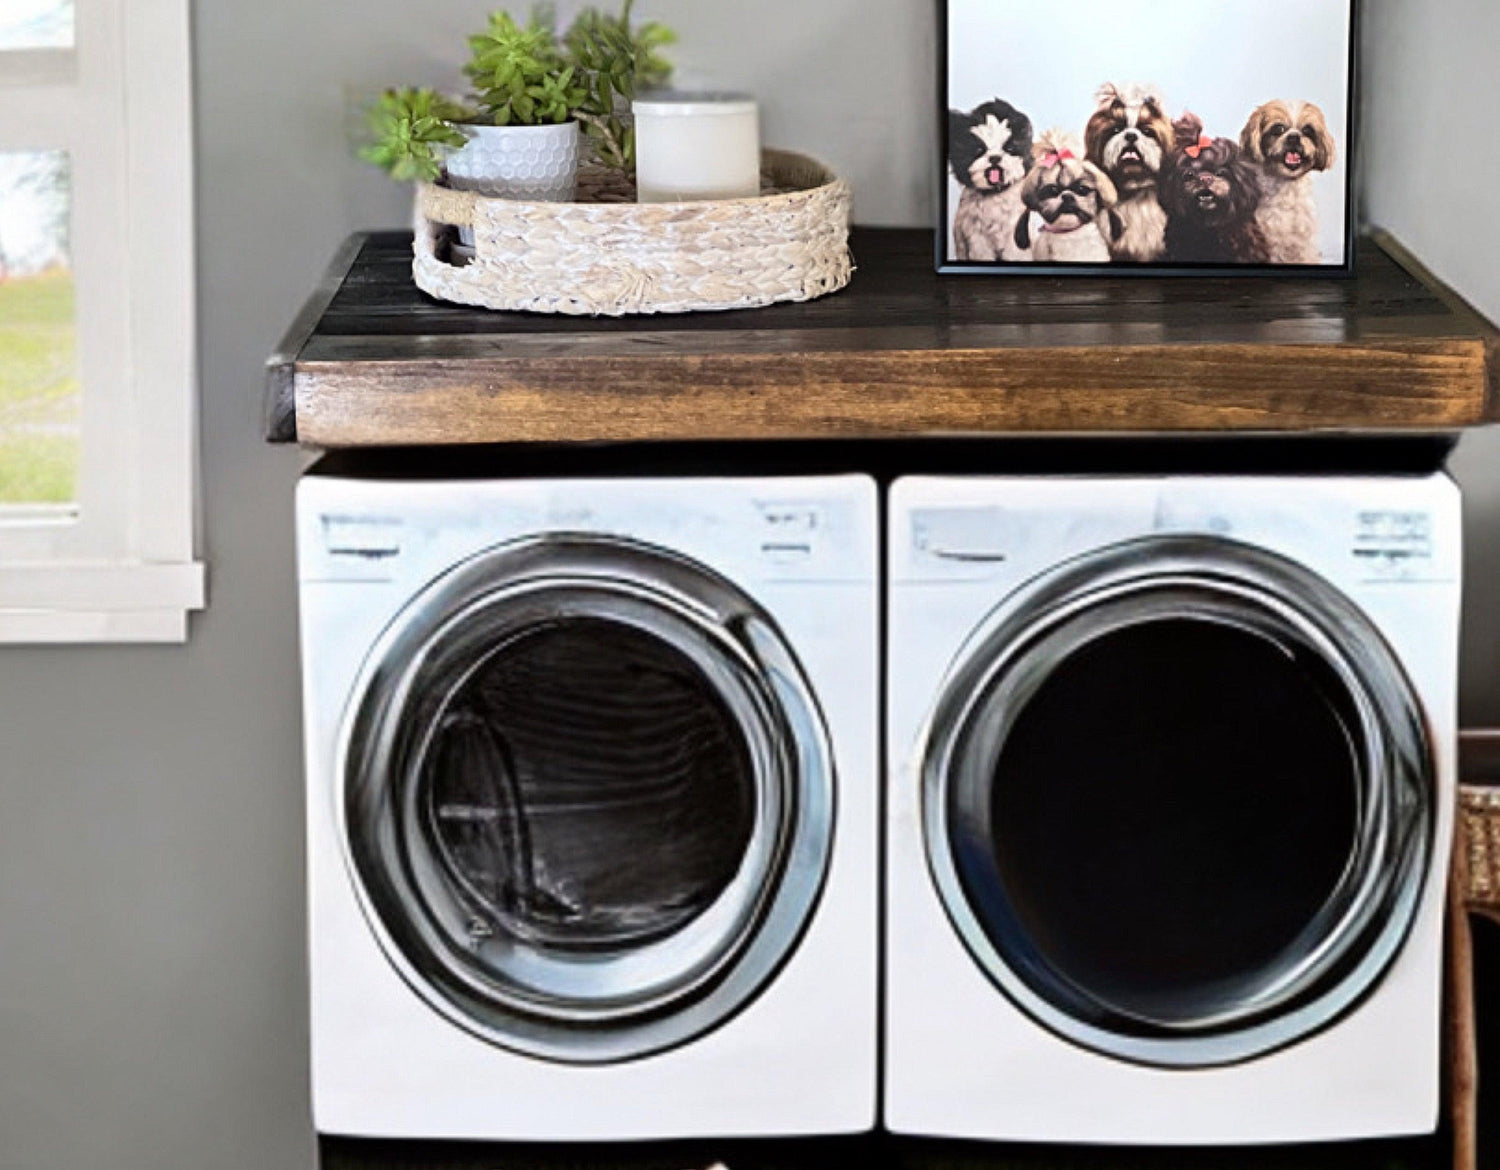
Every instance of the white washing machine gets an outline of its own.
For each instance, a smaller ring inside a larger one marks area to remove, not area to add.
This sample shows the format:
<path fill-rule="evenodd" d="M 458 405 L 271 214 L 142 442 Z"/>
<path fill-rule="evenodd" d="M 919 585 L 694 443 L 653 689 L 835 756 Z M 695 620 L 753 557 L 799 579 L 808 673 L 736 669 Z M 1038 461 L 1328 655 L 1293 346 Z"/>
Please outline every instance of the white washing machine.
<path fill-rule="evenodd" d="M 1460 500 L 1454 484 L 1444 478 L 913 479 L 895 486 L 890 519 L 886 1123 L 899 1133 L 1000 1140 L 1145 1145 L 1293 1143 L 1431 1133 L 1438 1122 L 1444 901 L 1453 822 L 1461 552 Z"/>
<path fill-rule="evenodd" d="M 874 483 L 863 477 L 751 480 L 379 482 L 311 476 L 300 485 L 298 511 L 307 758 L 314 1120 L 320 1132 L 381 1138 L 572 1140 L 841 1133 L 872 1128 L 877 1097 L 878 769 L 878 518 Z"/>

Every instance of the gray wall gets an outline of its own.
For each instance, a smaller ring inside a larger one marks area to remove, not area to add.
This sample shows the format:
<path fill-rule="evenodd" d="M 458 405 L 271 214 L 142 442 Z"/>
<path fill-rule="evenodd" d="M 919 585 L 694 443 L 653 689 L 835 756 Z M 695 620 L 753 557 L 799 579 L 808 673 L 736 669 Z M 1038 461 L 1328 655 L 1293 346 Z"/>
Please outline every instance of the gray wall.
<path fill-rule="evenodd" d="M 1500 155 L 1494 148 L 1493 112 L 1500 104 L 1500 6 L 1492 0 L 1367 0 L 1365 213 L 1370 221 L 1389 228 L 1431 267 L 1492 319 L 1500 322 Z M 1500 539 L 1500 428 L 1466 438 L 1452 467 L 1466 493 L 1468 582 L 1464 660 L 1464 717 L 1470 725 L 1500 726 Z M 1433 175 L 1462 173 L 1463 194 L 1449 198 Z"/>
<path fill-rule="evenodd" d="M 312 1164 L 305 1077 L 301 807 L 291 502 L 300 456 L 259 443 L 260 363 L 345 232 L 406 220 L 403 194 L 344 157 L 343 127 L 350 98 L 392 80 L 445 81 L 453 44 L 485 11 L 483 0 L 416 6 L 407 0 L 206 2 L 197 4 L 204 488 L 213 600 L 186 649 L 0 649 L 0 1166 L 7 1170 L 285 1169 Z M 686 42 L 680 57 L 689 80 L 741 85 L 766 97 L 768 138 L 828 157 L 854 178 L 865 222 L 926 223 L 932 25 L 928 0 L 647 0 L 646 9 L 676 23 Z M 1487 182 L 1465 174 L 1462 211 L 1423 216 L 1425 188 L 1406 152 L 1423 141 L 1419 128 L 1443 126 L 1442 161 L 1473 166 L 1468 145 L 1485 141 L 1480 111 L 1495 104 L 1499 18 L 1488 0 L 1387 0 L 1373 19 L 1373 210 L 1493 312 L 1500 313 Z M 1469 658 L 1470 716 L 1500 720 L 1500 694 L 1481 677 L 1500 639 L 1482 597 L 1500 577 L 1500 561 L 1476 543 L 1475 642 Z M 1479 519 L 1500 512 L 1495 440 L 1472 442 L 1461 460 Z M 1455 126 L 1453 108 L 1476 111 Z"/>

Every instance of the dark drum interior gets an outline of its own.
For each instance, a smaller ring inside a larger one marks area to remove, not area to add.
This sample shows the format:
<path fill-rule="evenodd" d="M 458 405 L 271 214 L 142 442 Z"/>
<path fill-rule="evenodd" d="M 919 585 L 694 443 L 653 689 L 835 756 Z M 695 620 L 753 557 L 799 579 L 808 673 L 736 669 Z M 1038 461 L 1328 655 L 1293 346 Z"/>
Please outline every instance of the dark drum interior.
<path fill-rule="evenodd" d="M 689 656 L 657 637 L 618 621 L 578 618 L 536 626 L 497 648 L 449 701 L 424 764 L 423 795 L 428 831 L 464 903 L 492 930 L 540 946 L 569 951 L 607 951 L 639 947 L 677 931 L 710 906 L 734 879 L 752 836 L 756 813 L 755 771 L 744 735 L 721 696 Z"/>
<path fill-rule="evenodd" d="M 1310 943 L 1301 937 L 1344 875 L 1355 845 L 1359 810 L 1360 752 L 1349 696 L 1331 669 L 1312 653 L 1249 629 L 1207 620 L 1176 617 L 1142 622 L 1099 636 L 1063 660 L 1019 710 L 994 767 L 989 873 L 998 872 L 1010 921 L 984 910 L 994 891 L 968 890 L 995 945 L 1007 954 L 1019 929 L 1036 964 L 1111 1011 L 1159 1023 L 1192 1024 L 1236 1006 Z"/>

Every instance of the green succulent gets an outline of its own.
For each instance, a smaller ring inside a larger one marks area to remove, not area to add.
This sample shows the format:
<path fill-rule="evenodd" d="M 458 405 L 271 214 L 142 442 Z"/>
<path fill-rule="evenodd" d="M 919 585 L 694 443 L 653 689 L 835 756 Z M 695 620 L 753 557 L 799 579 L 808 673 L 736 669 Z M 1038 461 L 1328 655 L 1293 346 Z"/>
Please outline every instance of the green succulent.
<path fill-rule="evenodd" d="M 467 142 L 458 125 L 478 122 L 522 126 L 557 124 L 577 118 L 603 164 L 627 171 L 635 166 L 635 136 L 631 105 L 638 94 L 669 82 L 673 68 L 660 51 L 677 40 L 673 31 L 654 21 L 632 25 L 633 0 L 624 0 L 619 14 L 611 15 L 592 7 L 580 13 L 559 42 L 552 9 L 539 5 L 524 26 L 504 10 L 493 12 L 484 31 L 468 39 L 471 55 L 463 71 L 471 83 L 477 108 L 471 108 L 428 89 L 404 88 L 387 90 L 368 112 L 372 141 L 360 149 L 360 156 L 402 181 L 436 181 L 443 174 L 445 150 L 460 148 Z"/>
<path fill-rule="evenodd" d="M 558 44 L 547 9 L 538 9 L 524 27 L 503 10 L 491 14 L 486 31 L 470 38 L 471 59 L 464 71 L 474 86 L 477 101 L 487 118 L 497 125 L 539 125 L 565 123 L 586 98 L 585 89 L 575 81 L 576 69 L 566 60 Z"/>
<path fill-rule="evenodd" d="M 459 148 L 467 141 L 454 124 L 473 121 L 474 111 L 429 89 L 404 88 L 387 90 L 371 107 L 367 118 L 373 140 L 359 151 L 361 158 L 385 170 L 396 180 L 433 182 L 443 173 L 445 148 Z"/>
<path fill-rule="evenodd" d="M 669 82 L 673 67 L 660 51 L 677 40 L 675 32 L 658 22 L 644 22 L 632 28 L 632 0 L 625 0 L 619 15 L 608 15 L 593 7 L 580 13 L 563 37 L 564 47 L 586 95 L 575 113 L 604 164 L 621 169 L 632 170 L 635 160 L 635 136 L 630 109 L 636 95 Z"/>

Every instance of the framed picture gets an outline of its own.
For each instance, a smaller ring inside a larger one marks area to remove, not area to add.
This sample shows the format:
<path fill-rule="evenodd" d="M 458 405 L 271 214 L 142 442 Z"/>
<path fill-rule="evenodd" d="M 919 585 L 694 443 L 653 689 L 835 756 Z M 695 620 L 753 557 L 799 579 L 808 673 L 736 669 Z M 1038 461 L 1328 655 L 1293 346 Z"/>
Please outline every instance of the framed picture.
<path fill-rule="evenodd" d="M 1352 271 L 1355 217 L 1352 205 L 1356 0 L 1155 0 L 1123 9 L 1117 0 L 1070 0 L 1061 7 L 1038 0 L 939 0 L 942 13 L 943 171 L 938 269 L 953 273 L 1281 273 L 1347 275 Z"/>

